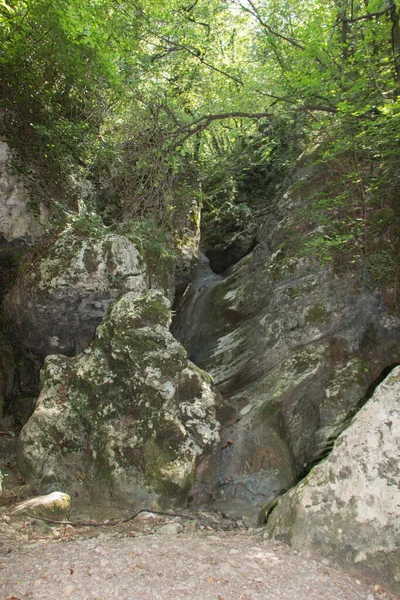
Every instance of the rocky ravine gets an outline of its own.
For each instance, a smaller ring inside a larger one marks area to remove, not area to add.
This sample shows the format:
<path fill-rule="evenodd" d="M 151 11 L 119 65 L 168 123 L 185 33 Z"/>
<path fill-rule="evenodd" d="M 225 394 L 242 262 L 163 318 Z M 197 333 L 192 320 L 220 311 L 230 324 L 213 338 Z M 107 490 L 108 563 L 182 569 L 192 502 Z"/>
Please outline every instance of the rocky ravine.
<path fill-rule="evenodd" d="M 200 505 L 205 503 L 229 513 L 266 517 L 271 530 L 300 545 L 305 534 L 298 525 L 310 497 L 320 509 L 310 513 L 307 546 L 308 553 L 317 555 L 326 544 L 325 559 L 334 561 L 343 553 L 343 562 L 360 570 L 375 568 L 393 590 L 398 589 L 400 576 L 395 567 L 399 539 L 392 515 L 400 502 L 398 488 L 390 483 L 397 475 L 399 449 L 394 416 L 390 433 L 379 416 L 389 411 L 385 400 L 376 396 L 384 408 L 366 409 L 373 437 L 368 452 L 372 470 L 365 473 L 367 485 L 381 489 L 382 501 L 360 499 L 359 494 L 334 501 L 343 513 L 343 522 L 337 526 L 329 513 L 332 482 L 346 478 L 344 470 L 312 470 L 302 487 L 293 489 L 272 512 L 276 498 L 299 481 L 322 458 L 328 455 L 336 438 L 349 424 L 384 371 L 400 361 L 400 320 L 388 307 L 381 287 L 357 271 L 341 273 L 300 251 L 300 240 L 312 232 L 303 209 L 309 195 L 323 189 L 324 177 L 303 158 L 297 166 L 284 194 L 271 204 L 258 232 L 258 244 L 253 251 L 223 274 L 215 276 L 203 259 L 179 308 L 173 331 L 188 351 L 171 335 L 169 304 L 171 273 L 165 278 L 165 285 L 150 279 L 144 259 L 131 241 L 97 224 L 95 235 L 82 236 L 80 216 L 71 217 L 65 229 L 41 246 L 31 270 L 25 270 L 5 300 L 7 314 L 24 346 L 38 358 L 47 356 L 42 374 L 42 389 L 35 411 L 21 433 L 18 450 L 20 467 L 35 491 L 47 492 L 57 488 L 75 495 L 144 506 Z M 357 444 L 350 442 L 337 445 L 332 456 L 347 465 Z M 12 363 L 2 360 L 1 394 L 9 393 Z M 369 542 L 370 521 L 364 519 L 367 504 L 379 525 L 376 545 Z M 346 518 L 356 522 L 353 546 L 344 534 Z M 347 476 L 349 489 L 360 486 L 356 468 Z M 394 391 L 389 410 L 398 415 L 398 391 Z M 343 435 L 350 438 L 357 421 Z M 219 394 L 206 371 L 213 376 Z"/>

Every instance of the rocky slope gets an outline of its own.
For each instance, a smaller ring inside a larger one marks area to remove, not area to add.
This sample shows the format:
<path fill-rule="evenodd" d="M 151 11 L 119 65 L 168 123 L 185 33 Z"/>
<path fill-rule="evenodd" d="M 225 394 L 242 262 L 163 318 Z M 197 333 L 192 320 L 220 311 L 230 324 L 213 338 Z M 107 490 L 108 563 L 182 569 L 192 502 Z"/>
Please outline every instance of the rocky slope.
<path fill-rule="evenodd" d="M 201 505 L 206 503 L 223 511 L 267 520 L 270 530 L 317 555 L 320 548 L 327 559 L 381 572 L 393 590 L 398 586 L 398 529 L 393 516 L 400 500 L 394 482 L 398 475 L 398 408 L 397 370 L 370 402 L 371 391 L 400 360 L 400 318 L 387 299 L 394 296 L 361 268 L 322 262 L 305 249 L 304 241 L 315 235 L 315 224 L 308 214 L 309 203 L 326 189 L 328 168 L 317 163 L 310 154 L 299 160 L 278 198 L 266 199 L 254 249 L 223 273 L 214 274 L 206 257 L 200 256 L 192 282 L 179 302 L 171 335 L 169 300 L 173 293 L 173 273 L 168 266 L 161 279 L 153 276 L 144 256 L 129 236 L 109 231 L 94 214 L 69 216 L 65 227 L 38 247 L 5 299 L 4 309 L 18 339 L 37 360 L 43 361 L 41 391 L 35 411 L 23 429 L 18 444 L 19 466 L 34 490 L 45 493 L 58 488 L 74 496 L 141 506 Z M 198 220 L 193 212 L 182 245 L 176 280 L 180 292 L 188 279 L 198 242 Z M 0 398 L 10 394 L 14 368 L 5 340 L 0 365 Z M 220 268 L 254 246 L 254 237 L 249 244 L 223 256 Z M 313 466 L 330 453 L 335 441 L 359 411 L 355 422 L 340 438 L 328 460 L 310 472 Z M 276 508 L 276 498 L 292 488 Z M 292 487 L 310 471 L 301 487 Z"/>
<path fill-rule="evenodd" d="M 219 415 L 223 426 L 220 449 L 207 464 L 201 466 L 201 485 L 196 491 L 202 501 L 206 492 L 215 500 L 234 505 L 253 505 L 255 510 L 292 485 L 317 461 L 329 451 L 334 440 L 362 403 L 369 389 L 384 369 L 400 360 L 400 321 L 387 305 L 381 288 L 355 269 L 351 272 L 337 271 L 332 265 L 324 265 L 300 250 L 302 239 L 312 234 L 312 225 L 303 209 L 310 197 L 324 189 L 325 181 L 320 168 L 309 164 L 309 160 L 302 158 L 283 193 L 272 205 L 258 232 L 259 243 L 253 251 L 219 278 L 202 268 L 184 298 L 172 331 L 186 347 L 190 358 L 211 374 L 224 399 Z"/>

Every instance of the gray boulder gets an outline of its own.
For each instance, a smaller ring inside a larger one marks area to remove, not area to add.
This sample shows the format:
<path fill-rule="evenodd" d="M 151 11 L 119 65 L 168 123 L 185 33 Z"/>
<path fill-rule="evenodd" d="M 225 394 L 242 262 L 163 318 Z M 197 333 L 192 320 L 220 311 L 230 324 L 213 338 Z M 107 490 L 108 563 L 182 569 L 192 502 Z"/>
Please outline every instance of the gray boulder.
<path fill-rule="evenodd" d="M 400 495 L 400 367 L 396 367 L 376 389 L 373 396 L 358 413 L 349 427 L 338 438 L 328 459 L 315 467 L 301 483 L 282 497 L 268 519 L 267 528 L 271 534 L 287 541 L 302 552 L 363 574 L 366 570 L 375 574 L 378 581 L 382 581 L 396 593 L 400 592 L 400 521 L 399 517 Z"/>
<path fill-rule="evenodd" d="M 15 332 L 30 351 L 40 357 L 55 353 L 71 355 L 81 351 L 92 341 L 95 329 L 106 313 L 109 306 L 122 293 L 131 291 L 139 297 L 148 287 L 148 276 L 142 259 L 135 245 L 125 237 L 109 232 L 99 221 L 94 222 L 92 235 L 87 230 L 90 225 L 90 214 L 85 217 L 79 216 L 71 218 L 64 230 L 54 238 L 47 239 L 35 254 L 31 255 L 31 264 L 26 264 L 19 277 L 3 303 L 5 312 L 13 325 Z M 81 233 L 80 228 L 85 225 L 85 234 Z"/>
<path fill-rule="evenodd" d="M 196 464 L 201 455 L 209 453 L 219 438 L 219 427 L 215 417 L 215 398 L 210 377 L 188 361 L 185 351 L 169 332 L 170 316 L 168 301 L 159 291 L 151 291 L 139 299 L 130 291 L 113 305 L 108 315 L 97 329 L 96 338 L 92 345 L 76 357 L 50 356 L 46 358 L 42 374 L 43 386 L 35 411 L 21 433 L 19 440 L 19 466 L 26 479 L 40 494 L 60 488 L 72 493 L 142 506 L 167 506 L 184 504 L 194 481 Z"/>

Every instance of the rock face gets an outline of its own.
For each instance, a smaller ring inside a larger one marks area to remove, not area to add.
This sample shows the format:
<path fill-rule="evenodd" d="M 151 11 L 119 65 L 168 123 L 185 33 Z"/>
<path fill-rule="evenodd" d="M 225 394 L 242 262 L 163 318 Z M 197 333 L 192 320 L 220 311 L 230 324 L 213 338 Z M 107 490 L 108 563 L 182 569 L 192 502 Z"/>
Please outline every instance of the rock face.
<path fill-rule="evenodd" d="M 16 333 L 31 352 L 40 357 L 55 353 L 70 355 L 79 352 L 92 341 L 95 329 L 111 304 L 122 292 L 132 291 L 139 297 L 148 287 L 148 277 L 139 253 L 134 244 L 125 237 L 108 232 L 102 225 L 94 238 L 82 235 L 76 226 L 83 218 L 77 217 L 54 239 L 50 239 L 40 249 L 41 254 L 32 256 L 32 264 L 26 267 L 4 301 L 5 312 L 12 322 Z"/>
<path fill-rule="evenodd" d="M 270 533 L 288 541 L 296 548 L 315 556 L 328 558 L 334 563 L 361 571 L 367 569 L 374 571 L 396 592 L 400 592 L 400 522 L 399 517 L 400 495 L 399 483 L 400 477 L 400 368 L 396 367 L 377 389 L 373 396 L 358 413 L 349 428 L 340 435 L 328 459 L 315 467 L 299 485 L 284 495 L 268 519 L 267 527 Z"/>
<path fill-rule="evenodd" d="M 113 305 L 108 315 L 97 329 L 96 338 L 92 345 L 76 357 L 47 356 L 42 374 L 43 386 L 34 414 L 22 430 L 19 442 L 19 463 L 22 473 L 38 492 L 45 492 L 60 488 L 72 493 L 89 493 L 94 498 L 116 500 L 139 506 L 165 506 L 184 503 L 193 483 L 197 459 L 211 450 L 219 438 L 218 425 L 215 416 L 215 398 L 210 377 L 188 361 L 185 350 L 169 333 L 169 303 L 160 292 L 151 291 L 138 300 L 135 293 L 129 292 Z"/>
<path fill-rule="evenodd" d="M 230 266 L 236 263 L 253 249 L 257 243 L 256 238 L 258 228 L 256 223 L 254 217 L 249 210 L 243 210 L 244 204 L 235 206 L 229 203 L 216 219 L 214 214 L 212 218 L 206 218 L 202 227 L 201 244 L 202 251 L 206 254 L 210 261 L 211 266 L 214 271 L 219 274 L 223 272 Z"/>
<path fill-rule="evenodd" d="M 18 504 L 12 512 L 14 514 L 25 514 L 57 520 L 63 520 L 69 518 L 71 499 L 69 495 L 61 492 L 53 492 L 53 493 L 43 496 L 36 497 Z"/>
<path fill-rule="evenodd" d="M 48 212 L 44 205 L 40 204 L 33 210 L 28 191 L 21 177 L 17 175 L 12 166 L 12 159 L 8 145 L 0 140 L 0 243 L 5 241 L 10 242 L 17 239 L 21 239 L 29 243 L 39 238 L 43 233 L 43 227 L 49 217 Z"/>
<path fill-rule="evenodd" d="M 211 374 L 224 399 L 224 405 L 219 414 L 223 428 L 220 452 L 200 471 L 203 488 L 198 490 L 200 498 L 207 490 L 217 500 L 244 500 L 256 507 L 269 502 L 279 490 L 286 489 L 328 451 L 347 420 L 353 416 L 369 387 L 386 367 L 400 360 L 400 320 L 390 312 L 378 287 L 371 282 L 363 280 L 357 272 L 338 273 L 329 265 L 322 265 L 312 258 L 296 252 L 296 241 L 310 231 L 310 224 L 301 212 L 306 198 L 317 191 L 321 181 L 306 164 L 301 167 L 284 193 L 271 208 L 258 234 L 259 243 L 254 250 L 200 293 L 189 295 L 178 316 L 173 331 L 187 349 L 189 358 Z"/>
<path fill-rule="evenodd" d="M 11 391 L 14 379 L 14 359 L 12 349 L 10 345 L 2 333 L 0 331 L 0 418 L 2 417 L 3 411 L 4 399 Z"/>
<path fill-rule="evenodd" d="M 174 224 L 175 236 L 175 249 L 176 255 L 175 274 L 175 287 L 178 295 L 182 293 L 191 281 L 197 258 L 199 252 L 200 230 L 200 216 L 201 208 L 198 198 L 193 198 L 190 205 L 187 199 L 185 199 L 185 209 L 178 211 L 179 219 L 176 217 Z"/>

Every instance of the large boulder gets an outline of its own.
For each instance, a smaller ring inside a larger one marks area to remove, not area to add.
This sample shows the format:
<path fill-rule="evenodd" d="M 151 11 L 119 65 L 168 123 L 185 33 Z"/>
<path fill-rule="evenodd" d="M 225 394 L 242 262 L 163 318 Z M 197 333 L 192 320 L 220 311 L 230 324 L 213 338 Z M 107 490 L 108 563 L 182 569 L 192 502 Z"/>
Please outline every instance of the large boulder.
<path fill-rule="evenodd" d="M 273 535 L 290 542 L 292 546 L 309 555 L 361 572 L 368 570 L 376 573 L 376 577 L 392 588 L 395 593 L 400 591 L 400 521 L 399 517 L 400 495 L 400 367 L 396 367 L 376 389 L 372 397 L 357 414 L 349 428 L 339 436 L 329 457 L 313 469 L 299 485 L 284 495 L 270 515 L 267 524 L 268 531 Z"/>
<path fill-rule="evenodd" d="M 124 292 L 131 291 L 138 297 L 148 288 L 148 275 L 141 256 L 135 244 L 124 236 L 112 233 L 93 215 L 72 217 L 62 232 L 44 241 L 25 266 L 13 287 L 6 297 L 3 305 L 16 333 L 29 351 L 40 357 L 55 353 L 71 355 L 81 351 L 92 341 L 96 327 L 104 316 L 111 303 Z"/>
<path fill-rule="evenodd" d="M 133 291 L 126 294 L 112 306 L 108 315 L 97 329 L 95 341 L 77 357 L 47 356 L 42 373 L 43 387 L 34 413 L 23 429 L 19 441 L 19 466 L 27 481 L 40 493 L 62 488 L 69 493 L 89 494 L 96 499 L 116 500 L 139 506 L 165 506 L 184 503 L 194 480 L 196 464 L 200 456 L 208 453 L 219 438 L 219 428 L 215 416 L 215 398 L 210 377 L 188 361 L 185 351 L 169 332 L 170 316 L 168 301 L 159 291 L 150 291 L 139 299 Z"/>
<path fill-rule="evenodd" d="M 289 183 L 287 189 L 270 207 L 258 234 L 259 242 L 255 249 L 219 278 L 208 271 L 196 276 L 191 289 L 187 291 L 172 331 L 186 348 L 190 359 L 211 374 L 225 402 L 218 415 L 223 428 L 219 455 L 202 467 L 201 476 L 204 486 L 217 501 L 242 499 L 256 508 L 271 501 L 272 497 L 291 485 L 308 471 L 314 463 L 329 452 L 335 439 L 358 408 L 369 388 L 388 366 L 400 361 L 400 319 L 386 304 L 385 295 L 377 283 L 358 271 L 339 271 L 330 264 L 323 264 L 298 249 L 312 227 L 304 212 L 305 202 L 323 186 L 323 178 L 305 162 Z M 204 489 L 198 492 L 204 498 Z"/>

